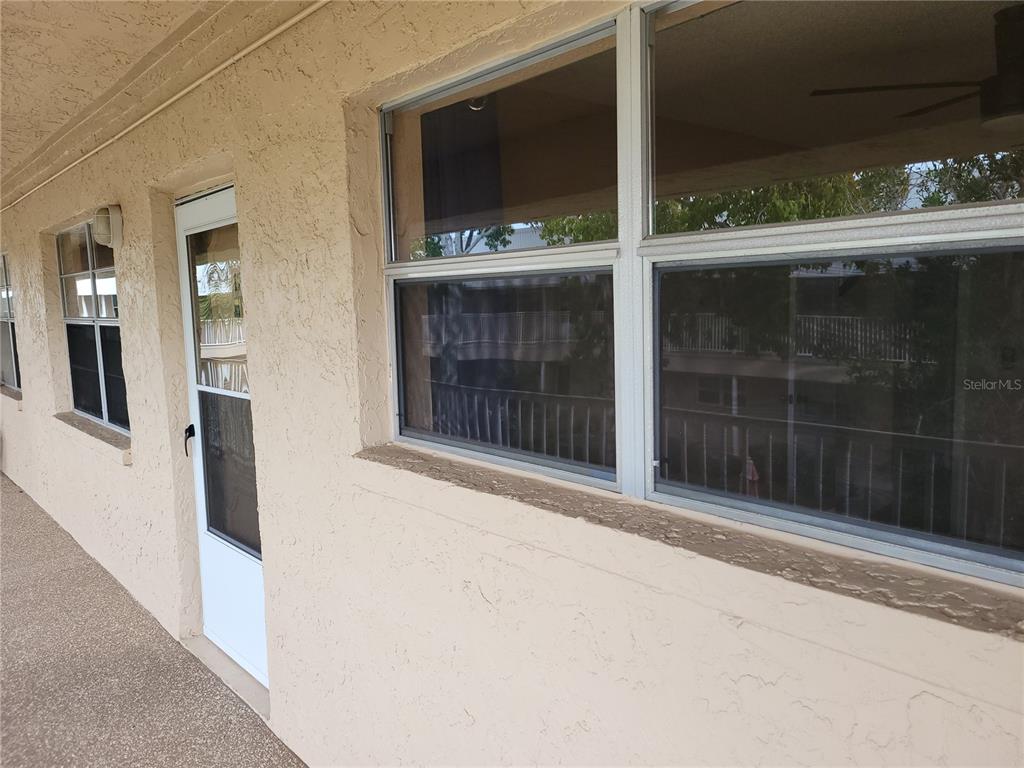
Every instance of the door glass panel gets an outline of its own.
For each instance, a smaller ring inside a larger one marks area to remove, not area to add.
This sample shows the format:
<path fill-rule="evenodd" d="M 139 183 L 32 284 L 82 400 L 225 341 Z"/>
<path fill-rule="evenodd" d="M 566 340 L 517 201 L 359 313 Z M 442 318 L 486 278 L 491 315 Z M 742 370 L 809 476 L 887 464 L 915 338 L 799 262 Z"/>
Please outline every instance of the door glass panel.
<path fill-rule="evenodd" d="M 236 392 L 248 392 L 243 300 L 242 299 L 237 224 L 233 224 L 187 236 L 187 241 L 193 280 L 194 310 L 197 344 L 197 375 L 199 384 Z"/>
<path fill-rule="evenodd" d="M 250 400 L 199 390 L 199 396 L 208 528 L 259 555 L 260 543 Z"/>
<path fill-rule="evenodd" d="M 67 332 L 74 408 L 99 418 L 103 416 L 96 345 L 95 326 L 91 324 L 67 324 Z"/>

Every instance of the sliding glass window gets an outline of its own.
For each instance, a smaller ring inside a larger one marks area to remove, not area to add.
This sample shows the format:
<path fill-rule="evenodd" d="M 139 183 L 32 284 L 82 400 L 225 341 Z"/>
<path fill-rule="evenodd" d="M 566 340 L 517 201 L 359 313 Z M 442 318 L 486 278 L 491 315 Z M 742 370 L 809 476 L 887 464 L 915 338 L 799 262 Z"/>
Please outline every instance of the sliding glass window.
<path fill-rule="evenodd" d="M 90 226 L 84 223 L 58 234 L 57 243 L 63 306 L 68 345 L 73 404 L 75 410 L 123 430 L 130 428 L 125 381 L 122 366 L 117 290 L 113 251 L 108 247 L 94 242 Z"/>

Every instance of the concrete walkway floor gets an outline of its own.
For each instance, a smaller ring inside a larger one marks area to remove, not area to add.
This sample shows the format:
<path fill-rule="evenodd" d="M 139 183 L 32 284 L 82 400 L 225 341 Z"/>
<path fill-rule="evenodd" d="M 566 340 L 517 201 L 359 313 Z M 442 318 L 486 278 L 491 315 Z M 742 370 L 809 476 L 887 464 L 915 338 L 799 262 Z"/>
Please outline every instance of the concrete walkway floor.
<path fill-rule="evenodd" d="M 0 764 L 5 768 L 67 766 L 231 766 L 284 768 L 304 765 L 272 733 L 261 719 L 211 672 L 177 642 L 120 585 L 14 483 L 0 475 Z"/>

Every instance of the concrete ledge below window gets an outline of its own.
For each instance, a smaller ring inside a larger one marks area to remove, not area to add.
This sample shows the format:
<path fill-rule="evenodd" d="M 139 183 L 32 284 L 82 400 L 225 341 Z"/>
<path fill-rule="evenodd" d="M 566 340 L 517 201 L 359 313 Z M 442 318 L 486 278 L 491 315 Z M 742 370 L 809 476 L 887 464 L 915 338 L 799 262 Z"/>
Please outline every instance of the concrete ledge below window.
<path fill-rule="evenodd" d="M 55 414 L 56 419 L 121 451 L 122 463 L 127 466 L 132 464 L 131 441 L 129 436 L 91 420 L 75 412 L 63 412 Z"/>
<path fill-rule="evenodd" d="M 21 390 L 5 385 L 0 385 L 0 394 L 4 395 L 14 400 L 18 401 L 22 401 L 22 394 Z"/>
<path fill-rule="evenodd" d="M 794 582 L 977 630 L 993 633 L 1024 642 L 1024 593 L 1009 587 L 989 586 L 972 579 L 950 576 L 879 557 L 868 562 L 852 553 L 847 557 L 766 534 L 703 522 L 650 503 L 567 486 L 393 444 L 365 449 L 355 457 L 423 475 L 461 487 L 518 501 L 535 507 L 637 535 L 750 570 L 777 576 Z"/>

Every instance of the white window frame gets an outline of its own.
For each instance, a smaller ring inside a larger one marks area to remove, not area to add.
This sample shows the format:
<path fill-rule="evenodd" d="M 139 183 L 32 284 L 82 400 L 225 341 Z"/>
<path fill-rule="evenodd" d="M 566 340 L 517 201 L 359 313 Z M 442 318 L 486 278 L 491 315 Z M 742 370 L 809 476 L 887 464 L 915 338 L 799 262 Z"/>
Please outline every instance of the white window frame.
<path fill-rule="evenodd" d="M 19 360 L 15 354 L 16 338 L 14 305 L 13 300 L 13 293 L 6 253 L 0 253 L 0 289 L 7 291 L 6 299 L 0 297 L 0 301 L 6 301 L 8 312 L 7 317 L 0 317 L 0 323 L 9 324 L 9 336 L 10 342 L 9 349 L 0 351 L 4 356 L 10 355 L 14 368 L 16 381 L 13 383 L 5 381 L 0 381 L 3 386 L 21 392 L 21 380 Z"/>
<path fill-rule="evenodd" d="M 525 56 L 498 63 L 381 106 L 382 184 L 389 358 L 391 365 L 392 438 L 396 442 L 467 457 L 548 477 L 601 487 L 634 498 L 707 514 L 1024 588 L 1024 559 L 967 548 L 897 530 L 881 530 L 786 509 L 688 490 L 670 494 L 655 489 L 656 399 L 654 269 L 659 266 L 726 262 L 750 265 L 801 258 L 827 259 L 852 254 L 927 252 L 960 247 L 1024 247 L 1024 201 L 1009 201 L 837 219 L 653 236 L 649 79 L 651 17 L 656 10 L 696 4 L 702 0 L 638 3 L 591 27 Z M 517 70 L 606 32 L 611 25 L 615 31 L 618 146 L 618 241 L 407 262 L 393 261 L 389 113 Z M 396 282 L 407 278 L 475 276 L 606 267 L 613 273 L 617 465 L 614 483 L 502 455 L 406 436 L 401 433 L 395 293 Z"/>
<path fill-rule="evenodd" d="M 98 417 L 74 407 L 74 391 L 66 329 L 64 338 L 68 364 L 67 370 L 69 390 L 72 396 L 72 410 L 75 414 L 122 434 L 130 437 L 130 430 L 109 421 L 104 363 L 100 330 L 100 326 L 115 326 L 120 328 L 120 315 L 113 318 L 89 318 L 71 317 L 67 316 L 67 297 L 65 293 L 65 278 L 88 275 L 93 287 L 94 311 L 96 307 L 96 273 L 111 271 L 116 275 L 116 259 L 113 267 L 103 267 L 98 270 L 95 266 L 94 245 L 91 223 L 82 222 L 60 231 L 56 236 L 84 225 L 86 234 L 88 257 L 88 270 L 64 274 L 58 245 L 57 252 L 59 289 L 60 287 L 62 320 L 64 325 L 90 325 L 94 327 L 94 338 L 97 358 L 102 417 Z"/>

